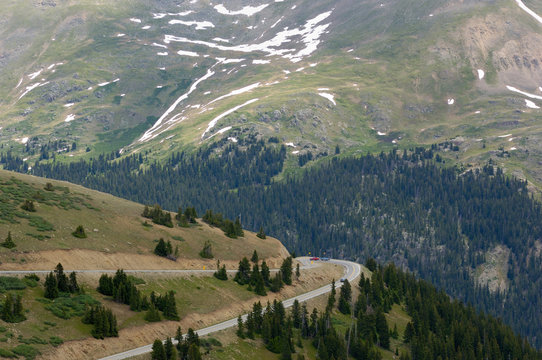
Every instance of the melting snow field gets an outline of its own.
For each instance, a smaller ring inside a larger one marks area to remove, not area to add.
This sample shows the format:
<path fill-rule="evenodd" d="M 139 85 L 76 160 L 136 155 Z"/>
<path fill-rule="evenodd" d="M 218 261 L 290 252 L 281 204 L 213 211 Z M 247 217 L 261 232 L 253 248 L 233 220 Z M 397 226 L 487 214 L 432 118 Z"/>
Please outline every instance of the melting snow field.
<path fill-rule="evenodd" d="M 235 11 L 231 11 L 226 8 L 223 4 L 219 4 L 214 6 L 215 10 L 221 14 L 228 15 L 242 15 L 251 16 L 257 13 L 266 8 L 269 4 L 264 4 L 257 7 L 250 6 L 246 6 L 241 9 L 242 10 Z"/>
<path fill-rule="evenodd" d="M 452 97 L 452 99 L 448 99 L 447 101 L 448 105 L 452 105 L 456 102 L 455 101 Z"/>
<path fill-rule="evenodd" d="M 199 54 L 195 52 L 179 50 L 178 52 L 177 50 L 177 54 L 182 56 L 199 57 Z"/>
<path fill-rule="evenodd" d="M 477 70 L 479 80 L 482 80 L 484 78 L 485 74 L 484 70 L 480 69 Z"/>
<path fill-rule="evenodd" d="M 195 25 L 196 30 L 205 30 L 208 28 L 215 28 L 214 24 L 208 21 L 201 21 L 203 22 L 193 21 L 173 20 L 169 20 L 169 24 L 173 25 L 176 24 L 180 24 L 184 25 L 189 26 Z"/>
<path fill-rule="evenodd" d="M 529 100 L 525 99 L 524 98 L 527 107 L 533 109 L 539 109 L 540 107 L 538 106 L 533 102 Z"/>
<path fill-rule="evenodd" d="M 73 114 L 69 114 L 64 121 L 65 122 L 70 122 L 74 120 L 75 119 L 75 115 Z"/>
<path fill-rule="evenodd" d="M 241 108 L 251 104 L 259 100 L 260 99 L 257 98 L 249 100 L 248 101 L 229 110 L 221 114 L 216 117 L 209 123 L 207 128 L 203 133 L 201 137 L 203 139 L 208 132 L 214 127 L 219 120 L 232 113 L 240 109 Z"/>
<path fill-rule="evenodd" d="M 520 0 L 516 0 L 516 2 L 520 8 L 526 12 L 540 23 L 542 24 L 542 17 L 537 14 L 529 8 Z"/>
<path fill-rule="evenodd" d="M 336 104 L 336 103 L 334 99 L 334 95 L 327 93 L 321 92 L 317 94 L 327 99 L 333 103 L 335 106 Z"/>
<path fill-rule="evenodd" d="M 542 96 L 540 96 L 522 91 L 514 87 L 510 86 L 506 86 L 508 90 L 519 93 L 520 94 L 524 95 L 531 98 L 536 99 L 542 100 Z"/>
<path fill-rule="evenodd" d="M 381 136 L 385 136 L 387 134 L 384 132 L 377 131 L 377 135 Z"/>
<path fill-rule="evenodd" d="M 241 94 L 252 90 L 255 89 L 260 86 L 260 83 L 258 82 L 236 90 L 234 90 L 227 94 L 221 96 L 213 100 L 206 105 L 209 105 L 225 98 Z"/>
<path fill-rule="evenodd" d="M 25 137 L 21 139 L 21 143 L 24 144 L 26 144 L 28 142 L 29 138 L 27 137 Z"/>
<path fill-rule="evenodd" d="M 507 135 L 503 135 L 497 136 L 500 138 L 506 138 L 512 136 L 512 134 L 505 134 Z"/>
<path fill-rule="evenodd" d="M 253 60 L 252 64 L 268 64 L 272 61 L 268 60 Z"/>

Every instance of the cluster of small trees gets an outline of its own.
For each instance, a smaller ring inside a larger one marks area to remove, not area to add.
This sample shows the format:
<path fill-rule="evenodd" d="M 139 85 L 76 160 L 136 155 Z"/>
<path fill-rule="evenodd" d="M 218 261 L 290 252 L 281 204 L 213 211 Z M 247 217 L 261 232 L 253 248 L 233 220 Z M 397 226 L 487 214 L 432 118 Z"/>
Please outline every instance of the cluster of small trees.
<path fill-rule="evenodd" d="M 22 209 L 31 212 L 36 212 L 36 209 L 33 201 L 28 199 L 24 201 L 24 202 L 21 206 Z"/>
<path fill-rule="evenodd" d="M 185 360 L 200 360 L 202 359 L 200 351 L 200 341 L 198 336 L 191 327 L 183 338 L 181 327 L 178 327 L 174 339 L 178 342 L 174 347 L 172 339 L 168 337 L 164 343 L 158 339 L 155 340 L 152 347 L 151 358 L 153 360 L 174 360 L 178 359 Z"/>
<path fill-rule="evenodd" d="M 245 256 L 239 263 L 238 270 L 233 280 L 242 285 L 248 284 L 248 290 L 256 292 L 255 293 L 262 296 L 266 295 L 266 287 L 273 292 L 277 292 L 281 290 L 285 283 L 287 285 L 292 285 L 292 258 L 289 257 L 284 260 L 279 271 L 271 279 L 270 270 L 265 261 L 261 263 L 261 270 L 258 264 L 259 261 L 257 252 L 255 250 L 251 259 L 253 264 L 252 269 L 249 261 Z M 225 268 L 217 271 L 216 276 L 225 274 Z"/>
<path fill-rule="evenodd" d="M 183 211 L 182 207 L 180 207 L 179 206 L 177 215 L 175 217 L 180 227 L 189 227 L 190 224 L 196 224 L 197 214 L 196 209 L 193 207 L 188 207 Z"/>
<path fill-rule="evenodd" d="M 115 316 L 110 309 L 106 308 L 102 305 L 95 305 L 97 306 L 92 306 L 87 309 L 81 321 L 86 324 L 94 324 L 93 329 L 91 332 L 92 336 L 99 339 L 103 339 L 106 337 L 118 337 L 117 320 Z"/>
<path fill-rule="evenodd" d="M 16 247 L 16 245 L 13 240 L 12 237 L 11 233 L 12 232 L 8 231 L 8 234 L 4 242 L 3 241 L 0 245 L 6 248 L 11 249 L 15 247 Z"/>
<path fill-rule="evenodd" d="M 155 254 L 159 256 L 166 257 L 171 260 L 176 261 L 179 255 L 179 250 L 177 245 L 174 251 L 172 248 L 172 244 L 168 239 L 167 243 L 163 238 L 160 238 L 154 250 L 154 254 Z"/>
<path fill-rule="evenodd" d="M 44 285 L 45 289 L 44 297 L 50 299 L 54 299 L 58 297 L 62 293 L 80 293 L 80 288 L 78 284 L 75 272 L 70 273 L 69 277 L 65 275 L 63 268 L 60 262 L 55 268 L 54 272 L 51 272 L 46 276 Z"/>
<path fill-rule="evenodd" d="M 221 213 L 214 212 L 211 210 L 207 210 L 205 214 L 203 215 L 202 220 L 212 226 L 218 227 L 223 230 L 226 235 L 231 238 L 243 237 L 244 233 L 242 227 L 239 217 L 236 218 L 235 223 L 228 219 L 224 219 Z"/>
<path fill-rule="evenodd" d="M 15 296 L 10 293 L 8 293 L 2 305 L 0 318 L 4 321 L 10 323 L 15 323 L 20 322 L 26 320 L 22 303 L 22 296 L 19 294 Z"/>
<path fill-rule="evenodd" d="M 170 291 L 164 296 L 158 295 L 153 292 L 150 295 L 150 297 L 142 296 L 141 292 L 123 270 L 119 269 L 113 277 L 106 274 L 102 275 L 99 280 L 98 292 L 108 296 L 112 296 L 113 300 L 116 302 L 128 305 L 132 311 L 146 311 L 145 320 L 152 322 L 161 320 L 160 310 L 164 317 L 171 320 L 179 320 L 175 301 L 174 292 Z"/>
<path fill-rule="evenodd" d="M 160 206 L 156 204 L 152 208 L 146 205 L 142 214 L 143 217 L 151 219 L 153 223 L 166 226 L 172 228 L 173 226 L 171 215 L 169 212 L 163 210 Z"/>

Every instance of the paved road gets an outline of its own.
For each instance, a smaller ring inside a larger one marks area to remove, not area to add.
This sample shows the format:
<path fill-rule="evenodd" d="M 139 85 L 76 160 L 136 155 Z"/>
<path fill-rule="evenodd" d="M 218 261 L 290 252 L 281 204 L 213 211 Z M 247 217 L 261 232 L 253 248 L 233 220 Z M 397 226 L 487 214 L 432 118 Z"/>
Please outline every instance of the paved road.
<path fill-rule="evenodd" d="M 327 293 L 331 291 L 331 284 L 320 288 L 298 296 L 282 301 L 285 308 L 292 306 L 295 300 L 302 302 Z M 330 260 L 327 262 L 343 266 L 345 269 L 344 277 L 348 279 L 351 282 L 359 276 L 361 272 L 361 267 L 359 264 L 348 261 L 340 260 Z M 124 359 L 152 352 L 152 344 L 137 348 L 121 353 L 102 358 L 101 360 L 117 360 Z M 227 329 L 237 325 L 237 317 L 196 331 L 200 337 L 215 332 Z M 305 266 L 311 266 L 309 258 L 304 257 L 295 259 L 298 260 Z M 337 288 L 343 285 L 339 280 L 336 284 Z M 243 315 L 243 320 L 246 320 L 247 314 Z"/>

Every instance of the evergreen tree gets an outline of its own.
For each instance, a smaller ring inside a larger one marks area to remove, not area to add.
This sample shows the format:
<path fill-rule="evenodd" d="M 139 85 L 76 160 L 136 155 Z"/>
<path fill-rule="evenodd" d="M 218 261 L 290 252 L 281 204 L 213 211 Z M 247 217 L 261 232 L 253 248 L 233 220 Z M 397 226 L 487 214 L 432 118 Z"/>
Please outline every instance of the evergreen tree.
<path fill-rule="evenodd" d="M 260 226 L 260 228 L 257 234 L 257 237 L 261 239 L 266 239 L 266 235 L 264 231 L 262 226 Z"/>
<path fill-rule="evenodd" d="M 389 330 L 384 313 L 380 310 L 379 310 L 376 315 L 376 329 L 378 336 L 378 341 L 380 346 L 386 349 L 389 349 L 390 343 L 390 337 Z"/>
<path fill-rule="evenodd" d="M 301 264 L 297 263 L 296 268 L 296 278 L 299 279 L 300 275 L 300 265 Z"/>
<path fill-rule="evenodd" d="M 215 271 L 213 275 L 218 279 L 221 280 L 227 280 L 228 278 L 226 268 L 224 264 L 221 268 L 220 266 L 220 262 L 218 259 L 217 264 L 217 271 Z"/>
<path fill-rule="evenodd" d="M 31 212 L 36 212 L 36 209 L 33 201 L 28 199 L 24 201 L 24 202 L 21 206 L 22 209 Z"/>
<path fill-rule="evenodd" d="M 165 242 L 163 238 L 160 238 L 154 250 L 154 254 L 159 255 L 157 256 L 165 257 L 168 255 L 166 242 Z"/>
<path fill-rule="evenodd" d="M 270 286 L 270 290 L 273 292 L 278 292 L 282 289 L 283 285 L 283 282 L 281 272 L 279 271 L 274 276 Z"/>
<path fill-rule="evenodd" d="M 86 238 L 87 236 L 84 229 L 82 225 L 78 225 L 74 232 L 72 232 L 72 234 L 74 237 L 81 238 Z"/>
<path fill-rule="evenodd" d="M 177 312 L 176 303 L 173 291 L 169 291 L 166 295 L 165 297 L 163 313 L 165 318 L 171 320 L 179 320 L 179 317 Z"/>
<path fill-rule="evenodd" d="M 70 288 L 69 287 L 69 282 L 67 276 L 64 274 L 63 267 L 60 262 L 56 267 L 54 271 L 56 277 L 57 285 L 59 292 L 69 292 Z"/>
<path fill-rule="evenodd" d="M 245 338 L 244 325 L 243 321 L 241 316 L 239 314 L 237 321 L 237 323 L 238 327 L 236 332 L 237 336 L 241 338 Z"/>
<path fill-rule="evenodd" d="M 13 322 L 13 317 L 14 319 L 13 312 L 13 298 L 11 293 L 8 293 L 2 307 L 2 312 L 1 319 L 9 323 Z"/>
<path fill-rule="evenodd" d="M 352 293 L 351 286 L 348 280 L 346 278 L 343 284 L 340 289 L 340 293 L 338 305 L 338 309 L 341 313 L 346 314 L 350 314 L 351 312 L 351 308 L 350 304 L 352 297 Z"/>
<path fill-rule="evenodd" d="M 166 358 L 168 360 L 176 360 L 177 358 L 177 353 L 175 348 L 170 337 L 168 336 L 164 345 L 164 347 Z"/>
<path fill-rule="evenodd" d="M 249 283 L 250 279 L 250 272 L 251 270 L 249 261 L 245 256 L 239 263 L 238 271 L 234 277 L 234 281 L 235 281 L 241 285 L 244 285 Z"/>
<path fill-rule="evenodd" d="M 153 344 L 152 348 L 151 357 L 152 360 L 167 360 L 166 353 L 162 341 L 158 339 L 156 339 Z"/>
<path fill-rule="evenodd" d="M 54 272 L 50 272 L 46 277 L 44 285 L 45 288 L 45 292 L 44 297 L 50 299 L 54 299 L 58 297 L 59 290 L 58 287 L 57 279 L 53 273 Z"/>
<path fill-rule="evenodd" d="M 258 254 L 256 250 L 255 249 L 252 255 L 251 260 L 252 263 L 256 264 L 260 261 L 259 260 Z"/>
<path fill-rule="evenodd" d="M 156 322 L 161 321 L 161 317 L 159 312 L 157 308 L 155 306 L 153 302 L 152 301 L 149 305 L 149 308 L 146 314 L 145 315 L 144 319 L 149 322 Z"/>
<path fill-rule="evenodd" d="M 8 231 L 8 233 L 7 237 L 3 243 L 1 245 L 6 248 L 11 249 L 15 247 L 16 247 L 16 245 L 13 240 L 10 231 Z"/>
<path fill-rule="evenodd" d="M 199 348 L 196 344 L 192 344 L 189 346 L 188 353 L 188 360 L 200 360 L 202 359 L 201 354 Z"/>
<path fill-rule="evenodd" d="M 268 286 L 270 285 L 270 270 L 264 259 L 264 261 L 262 262 L 261 269 L 262 278 L 263 280 L 265 285 Z"/>
<path fill-rule="evenodd" d="M 290 256 L 285 259 L 284 259 L 280 269 L 281 275 L 282 273 L 282 278 L 283 282 L 287 285 L 291 285 L 292 283 L 292 257 Z"/>
<path fill-rule="evenodd" d="M 199 254 L 202 258 L 209 259 L 213 259 L 212 246 L 209 240 L 206 240 L 206 241 L 202 249 Z"/>
<path fill-rule="evenodd" d="M 238 237 L 243 237 L 244 235 L 244 231 L 243 231 L 241 223 L 239 217 L 237 217 L 235 221 L 234 226 L 235 235 Z"/>
<path fill-rule="evenodd" d="M 69 277 L 68 288 L 69 292 L 72 293 L 79 293 L 80 289 L 78 284 L 77 281 L 76 274 L 75 272 L 71 272 Z"/>
<path fill-rule="evenodd" d="M 296 299 L 293 304 L 292 309 L 292 319 L 294 328 L 298 328 L 297 329 L 301 328 L 302 322 L 301 313 L 301 309 L 299 301 Z"/>

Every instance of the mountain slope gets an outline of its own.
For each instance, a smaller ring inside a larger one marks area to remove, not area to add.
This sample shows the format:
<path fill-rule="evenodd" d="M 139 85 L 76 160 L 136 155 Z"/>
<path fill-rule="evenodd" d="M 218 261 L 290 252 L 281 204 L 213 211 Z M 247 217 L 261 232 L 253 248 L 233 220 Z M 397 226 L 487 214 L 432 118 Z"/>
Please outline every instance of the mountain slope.
<path fill-rule="evenodd" d="M 151 150 L 153 158 L 161 158 L 175 150 L 199 148 L 219 139 L 278 137 L 281 142 L 294 146 L 291 156 L 331 153 L 337 144 L 351 152 L 436 143 L 452 138 L 461 149 L 454 160 L 481 165 L 491 158 L 538 185 L 542 176 L 534 165 L 540 157 L 537 103 L 542 95 L 538 86 L 542 76 L 539 56 L 542 24 L 524 9 L 539 11 L 535 2 L 504 1 L 374 1 L 370 0 L 253 2 L 232 1 L 227 4 L 212 4 L 206 1 L 176 3 L 167 1 L 121 3 L 57 1 L 24 4 L 12 1 L 2 3 L 4 55 L 0 71 L 2 128 L 0 138 L 32 161 L 54 153 L 61 159 L 124 149 L 125 153 Z M 26 22 L 18 21 L 25 14 Z"/>

